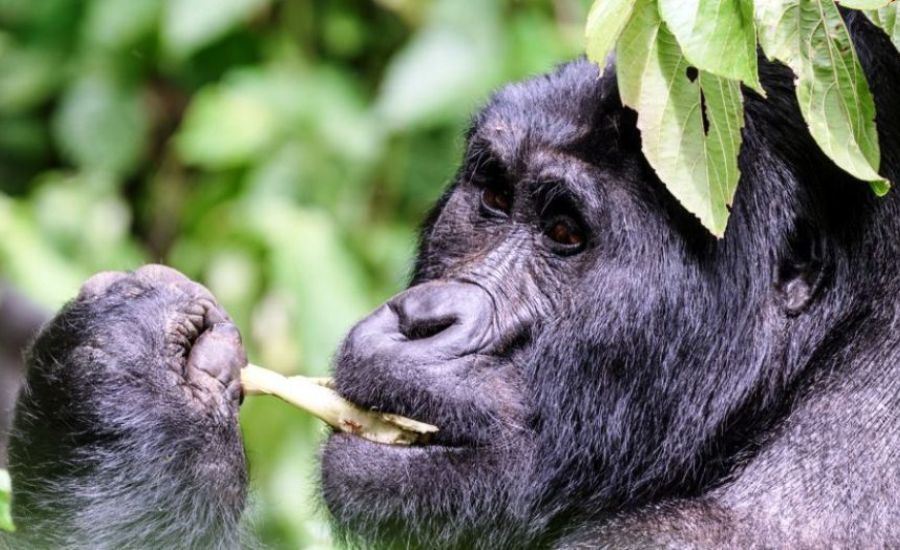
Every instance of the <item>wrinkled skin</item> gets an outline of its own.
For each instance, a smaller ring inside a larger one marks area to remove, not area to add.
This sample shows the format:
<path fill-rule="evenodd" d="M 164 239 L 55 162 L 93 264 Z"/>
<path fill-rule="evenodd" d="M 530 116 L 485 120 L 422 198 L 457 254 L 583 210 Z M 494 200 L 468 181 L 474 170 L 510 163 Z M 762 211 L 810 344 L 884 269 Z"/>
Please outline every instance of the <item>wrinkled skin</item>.
<path fill-rule="evenodd" d="M 634 113 L 621 105 L 613 72 L 577 60 L 550 75 L 501 89 L 473 122 L 461 171 L 424 224 L 412 285 L 353 328 L 335 358 L 335 379 L 339 393 L 362 405 L 419 419 L 442 428 L 428 446 L 390 447 L 343 434 L 331 434 L 322 451 L 322 491 L 338 535 L 360 546 L 434 548 L 854 547 L 899 545 L 900 373 L 898 367 L 900 204 L 895 192 L 882 200 L 829 162 L 813 143 L 799 115 L 788 70 L 763 62 L 760 73 L 769 98 L 745 92 L 746 122 L 740 164 L 742 177 L 726 236 L 716 241 L 670 196 L 642 157 Z M 30 353 L 29 391 L 20 403 L 10 454 L 23 540 L 40 537 L 29 522 L 74 544 L 146 541 L 228 547 L 240 544 L 237 522 L 247 485 L 243 456 L 235 424 L 237 370 L 244 359 L 236 333 L 209 293 L 168 270 L 155 267 L 94 280 L 43 332 Z M 876 99 L 885 177 L 900 182 L 900 55 L 860 16 L 848 20 Z"/>

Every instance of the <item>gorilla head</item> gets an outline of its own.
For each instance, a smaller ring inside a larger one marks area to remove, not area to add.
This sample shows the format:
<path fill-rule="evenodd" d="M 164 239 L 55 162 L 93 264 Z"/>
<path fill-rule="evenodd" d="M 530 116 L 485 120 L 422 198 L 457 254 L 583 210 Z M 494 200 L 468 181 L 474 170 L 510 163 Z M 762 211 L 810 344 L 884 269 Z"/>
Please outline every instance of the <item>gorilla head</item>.
<path fill-rule="evenodd" d="M 430 445 L 406 448 L 383 446 L 342 434 L 331 435 L 323 454 L 323 494 L 339 528 L 350 538 L 401 546 L 426 540 L 451 546 L 510 547 L 547 542 L 572 526 L 668 498 L 692 497 L 715 485 L 757 451 L 767 429 L 788 412 L 791 396 L 799 395 L 815 375 L 831 367 L 850 336 L 879 317 L 868 304 L 885 291 L 860 275 L 867 262 L 897 257 L 869 228 L 897 226 L 894 199 L 876 200 L 866 186 L 842 173 L 820 153 L 801 120 L 788 71 L 765 62 L 761 68 L 768 99 L 747 93 L 740 185 L 725 238 L 716 241 L 669 195 L 642 156 L 634 113 L 621 105 L 613 72 L 579 60 L 551 74 L 502 89 L 473 121 L 462 168 L 424 225 L 412 285 L 353 328 L 336 359 L 338 391 L 359 404 L 427 421 L 442 428 Z M 896 120 L 897 108 L 879 102 L 882 126 Z"/>

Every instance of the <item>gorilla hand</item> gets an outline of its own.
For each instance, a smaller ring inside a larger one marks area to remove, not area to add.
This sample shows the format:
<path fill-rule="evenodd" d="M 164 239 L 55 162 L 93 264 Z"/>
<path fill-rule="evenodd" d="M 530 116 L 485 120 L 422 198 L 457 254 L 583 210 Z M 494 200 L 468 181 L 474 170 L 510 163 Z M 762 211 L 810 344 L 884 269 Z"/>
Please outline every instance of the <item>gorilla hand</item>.
<path fill-rule="evenodd" d="M 20 531 L 14 541 L 29 547 L 236 547 L 246 493 L 246 466 L 237 420 L 241 392 L 238 373 L 247 362 L 238 331 L 207 289 L 172 269 L 151 264 L 132 273 L 100 273 L 86 282 L 77 298 L 65 307 L 41 332 L 27 356 L 29 367 L 27 387 L 18 403 L 10 449 L 10 468 L 14 489 L 14 515 Z"/>

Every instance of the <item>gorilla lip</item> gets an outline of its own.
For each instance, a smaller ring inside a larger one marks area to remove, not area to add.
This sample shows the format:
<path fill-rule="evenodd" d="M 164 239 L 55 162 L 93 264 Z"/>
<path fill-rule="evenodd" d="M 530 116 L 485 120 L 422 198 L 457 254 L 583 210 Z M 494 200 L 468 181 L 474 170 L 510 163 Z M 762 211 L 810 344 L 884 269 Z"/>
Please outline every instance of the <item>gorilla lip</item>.
<path fill-rule="evenodd" d="M 288 377 L 249 363 L 241 372 L 241 381 L 245 395 L 273 395 L 319 418 L 337 430 L 355 435 L 373 442 L 392 445 L 406 445 L 427 443 L 430 436 L 439 430 L 435 426 L 394 414 L 366 410 L 338 395 L 332 388 L 331 379 L 318 379 L 299 376 Z"/>

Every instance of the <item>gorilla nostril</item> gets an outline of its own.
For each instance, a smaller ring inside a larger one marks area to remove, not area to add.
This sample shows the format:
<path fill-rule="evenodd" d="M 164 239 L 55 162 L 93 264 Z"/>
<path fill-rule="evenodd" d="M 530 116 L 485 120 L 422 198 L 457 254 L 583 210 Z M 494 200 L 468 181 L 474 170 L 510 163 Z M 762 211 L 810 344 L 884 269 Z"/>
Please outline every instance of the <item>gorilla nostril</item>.
<path fill-rule="evenodd" d="M 490 343 L 493 301 L 484 289 L 476 284 L 452 281 L 433 281 L 414 286 L 394 297 L 355 327 L 347 337 L 342 353 L 347 357 L 381 354 L 398 354 L 424 361 L 435 358 L 460 357 L 484 349 Z"/>
<path fill-rule="evenodd" d="M 488 297 L 480 287 L 467 283 L 435 281 L 412 287 L 389 302 L 389 306 L 397 317 L 396 330 L 408 341 L 418 341 L 433 338 L 440 339 L 433 344 L 444 348 L 460 344 L 462 340 L 471 339 L 473 332 L 479 332 L 489 318 Z"/>
<path fill-rule="evenodd" d="M 400 327 L 400 332 L 410 340 L 416 340 L 428 338 L 437 335 L 456 323 L 456 319 L 451 317 L 437 319 L 418 319 L 410 323 L 401 320 Z"/>

